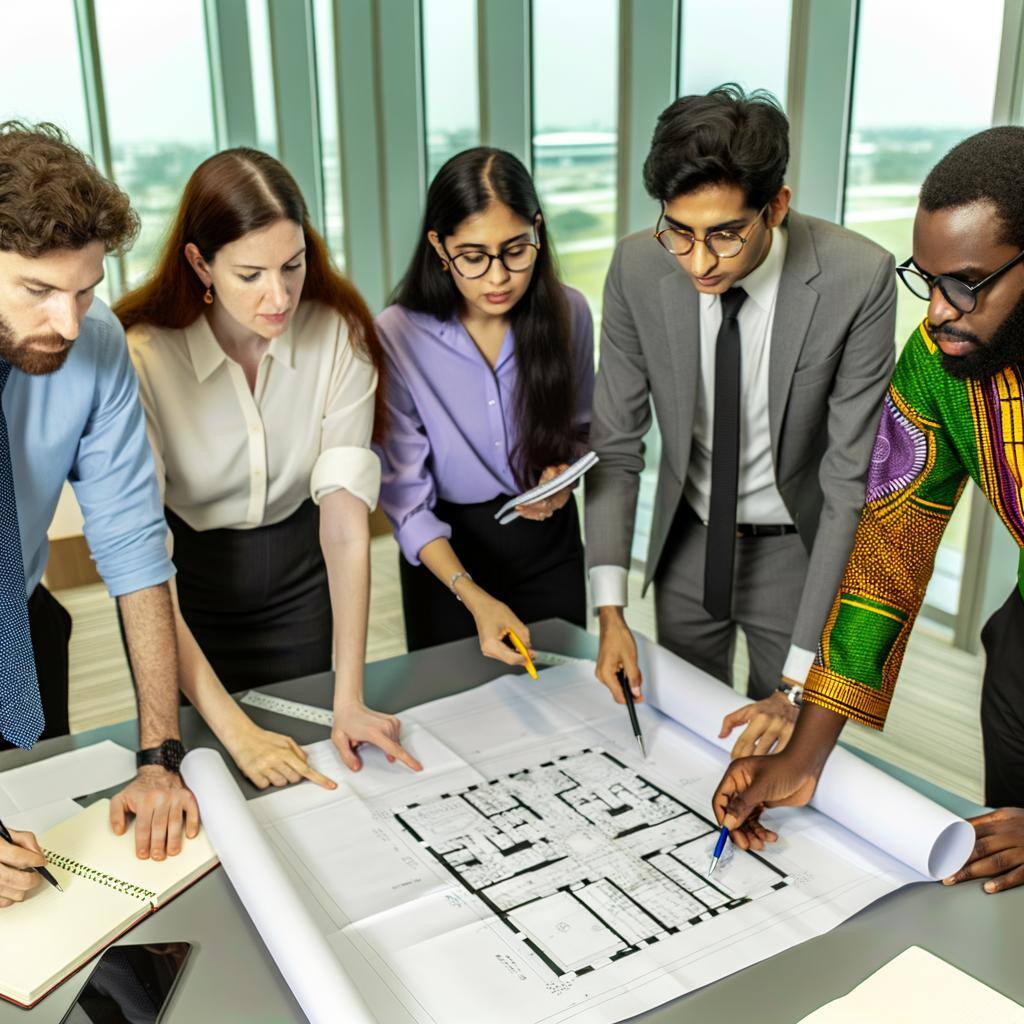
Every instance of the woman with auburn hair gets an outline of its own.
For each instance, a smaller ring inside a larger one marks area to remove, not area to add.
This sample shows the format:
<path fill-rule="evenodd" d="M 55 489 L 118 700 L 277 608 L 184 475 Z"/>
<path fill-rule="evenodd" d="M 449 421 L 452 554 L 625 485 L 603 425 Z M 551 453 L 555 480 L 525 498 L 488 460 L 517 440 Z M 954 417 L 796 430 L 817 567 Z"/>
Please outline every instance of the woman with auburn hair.
<path fill-rule="evenodd" d="M 481 146 L 455 155 L 438 172 L 428 190 L 423 224 L 410 266 L 390 305 L 376 320 L 388 363 L 386 390 L 388 424 L 379 443 L 383 472 L 382 501 L 404 555 L 400 567 L 407 640 L 410 650 L 477 634 L 483 654 L 513 665 L 526 660 L 504 641 L 511 631 L 529 648 L 530 632 L 524 621 L 558 616 L 584 626 L 586 613 L 583 550 L 575 501 L 569 489 L 518 509 L 521 517 L 502 527 L 494 515 L 509 497 L 553 477 L 584 451 L 594 386 L 592 320 L 584 296 L 560 282 L 534 183 L 521 161 L 506 151 Z"/>
<path fill-rule="evenodd" d="M 236 147 L 207 159 L 193 172 L 153 275 L 113 307 L 127 331 L 173 545 L 181 687 L 252 782 L 261 788 L 310 778 L 327 787 L 335 785 L 308 765 L 305 753 L 289 738 L 256 727 L 228 693 L 330 669 L 333 642 L 335 677 L 333 741 L 348 768 L 359 770 L 358 745 L 368 741 L 416 771 L 421 767 L 400 745 L 398 719 L 368 709 L 362 696 L 369 593 L 369 514 L 378 499 L 381 467 L 371 448 L 381 354 L 371 315 L 355 288 L 334 269 L 295 180 L 279 161 L 259 151 Z"/>

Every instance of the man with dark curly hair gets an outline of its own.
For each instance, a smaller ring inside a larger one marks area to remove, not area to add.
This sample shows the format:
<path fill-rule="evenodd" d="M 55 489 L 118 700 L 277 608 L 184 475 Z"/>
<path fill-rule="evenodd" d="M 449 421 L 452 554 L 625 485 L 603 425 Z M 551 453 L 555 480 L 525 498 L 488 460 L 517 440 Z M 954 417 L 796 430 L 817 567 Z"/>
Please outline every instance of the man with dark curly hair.
<path fill-rule="evenodd" d="M 177 772 L 180 755 L 175 634 L 168 580 L 173 571 L 165 546 L 166 530 L 134 375 L 120 324 L 93 292 L 103 278 L 104 256 L 123 253 L 133 242 L 139 225 L 126 196 L 52 125 L 0 124 L 0 630 L 0 747 L 31 748 L 38 739 L 68 732 L 68 664 L 69 616 L 41 583 L 47 556 L 47 531 L 65 481 L 71 482 L 84 515 L 86 537 L 100 573 L 121 609 L 138 691 L 140 748 L 138 775 L 111 803 L 111 824 L 119 834 L 126 830 L 128 814 L 136 817 L 135 845 L 138 856 L 158 859 L 181 850 L 183 832 L 198 834 L 198 808 Z M 46 863 L 31 834 L 14 832 L 12 844 L 0 840 L 0 908 L 23 899 L 40 875 L 23 869 Z"/>
<path fill-rule="evenodd" d="M 864 505 L 853 548 L 805 687 L 805 702 L 789 747 L 778 755 L 734 761 L 715 796 L 716 812 L 744 848 L 775 837 L 757 824 L 759 806 L 807 803 L 847 718 L 878 729 L 883 727 L 910 633 L 931 576 L 938 544 L 969 479 L 976 481 L 1019 547 L 1024 548 L 1024 187 L 1024 127 L 998 127 L 972 136 L 951 150 L 929 174 L 922 188 L 913 231 L 913 254 L 896 269 L 906 288 L 928 303 L 926 317 L 906 344 L 890 384 L 876 436 Z M 981 703 L 986 803 L 997 809 L 973 819 L 977 841 L 968 863 L 945 884 L 985 878 L 984 891 L 996 892 L 1024 884 L 1024 559 L 1022 553 L 1016 587 L 981 632 L 987 656 Z"/>

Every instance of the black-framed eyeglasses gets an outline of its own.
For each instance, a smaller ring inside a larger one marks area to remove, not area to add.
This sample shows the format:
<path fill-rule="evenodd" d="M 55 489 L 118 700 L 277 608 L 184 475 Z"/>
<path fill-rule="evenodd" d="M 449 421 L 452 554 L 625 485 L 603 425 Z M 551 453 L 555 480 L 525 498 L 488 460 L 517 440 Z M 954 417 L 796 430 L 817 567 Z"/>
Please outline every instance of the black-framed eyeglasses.
<path fill-rule="evenodd" d="M 720 258 L 732 258 L 739 255 L 766 211 L 770 204 L 766 204 L 745 229 L 746 234 L 731 230 L 722 230 L 710 232 L 700 239 L 691 231 L 670 226 L 662 228 L 661 223 L 665 215 L 663 208 L 655 228 L 654 236 L 667 251 L 675 255 L 687 255 L 694 249 L 696 242 L 701 242 L 714 255 Z"/>
<path fill-rule="evenodd" d="M 539 242 L 534 234 L 532 241 L 516 242 L 495 254 L 480 250 L 471 250 L 452 256 L 442 241 L 442 248 L 452 267 L 465 279 L 472 280 L 485 276 L 489 271 L 493 261 L 498 260 L 509 273 L 522 273 L 528 271 L 536 261 L 540 248 Z"/>
<path fill-rule="evenodd" d="M 912 256 L 896 267 L 896 273 L 903 284 L 916 296 L 927 301 L 931 298 L 932 291 L 937 287 L 948 304 L 961 313 L 971 313 L 977 308 L 977 293 L 992 283 L 1018 263 L 1024 260 L 1024 249 L 1022 251 L 973 286 L 951 275 L 929 275 L 914 265 Z"/>

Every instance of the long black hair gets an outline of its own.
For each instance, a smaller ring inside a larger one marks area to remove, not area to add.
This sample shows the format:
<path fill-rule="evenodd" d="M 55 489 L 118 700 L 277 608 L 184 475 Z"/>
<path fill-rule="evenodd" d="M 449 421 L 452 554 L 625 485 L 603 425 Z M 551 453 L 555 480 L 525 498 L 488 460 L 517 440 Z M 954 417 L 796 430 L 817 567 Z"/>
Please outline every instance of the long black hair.
<path fill-rule="evenodd" d="M 519 487 L 533 486 L 543 468 L 571 460 L 577 438 L 575 423 L 576 390 L 571 349 L 570 309 L 542 218 L 536 229 L 540 247 L 528 289 L 508 314 L 516 345 L 518 380 L 514 402 L 518 440 L 509 460 Z M 532 225 L 541 209 L 534 184 L 525 166 L 512 154 L 496 148 L 478 147 L 455 155 L 440 168 L 429 187 L 419 240 L 406 273 L 389 301 L 446 321 L 458 312 L 462 298 L 451 276 L 456 271 L 446 272 L 426 235 L 434 230 L 442 241 L 456 232 L 462 221 L 498 201 Z"/>

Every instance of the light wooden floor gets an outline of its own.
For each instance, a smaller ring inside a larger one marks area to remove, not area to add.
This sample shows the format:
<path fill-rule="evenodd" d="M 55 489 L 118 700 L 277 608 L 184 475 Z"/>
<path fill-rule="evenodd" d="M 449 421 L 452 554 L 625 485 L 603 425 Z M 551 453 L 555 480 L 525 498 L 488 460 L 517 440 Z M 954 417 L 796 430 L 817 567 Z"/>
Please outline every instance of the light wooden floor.
<path fill-rule="evenodd" d="M 851 723 L 844 732 L 845 740 L 978 803 L 982 798 L 982 750 L 978 720 L 982 659 L 952 648 L 945 639 L 922 622 L 914 631 L 884 735 Z M 119 638 L 113 603 L 100 584 L 61 591 L 57 596 L 74 617 L 74 630 L 71 643 L 71 731 L 83 731 L 134 717 L 135 708 L 127 666 Z M 405 652 L 404 629 L 398 574 L 398 547 L 389 535 L 372 541 L 372 584 L 368 660 L 377 660 Z M 639 600 L 640 579 L 634 572 L 630 579 L 629 621 L 638 632 L 654 637 L 653 600 Z M 736 677 L 745 678 L 746 653 L 742 642 L 737 652 Z"/>

